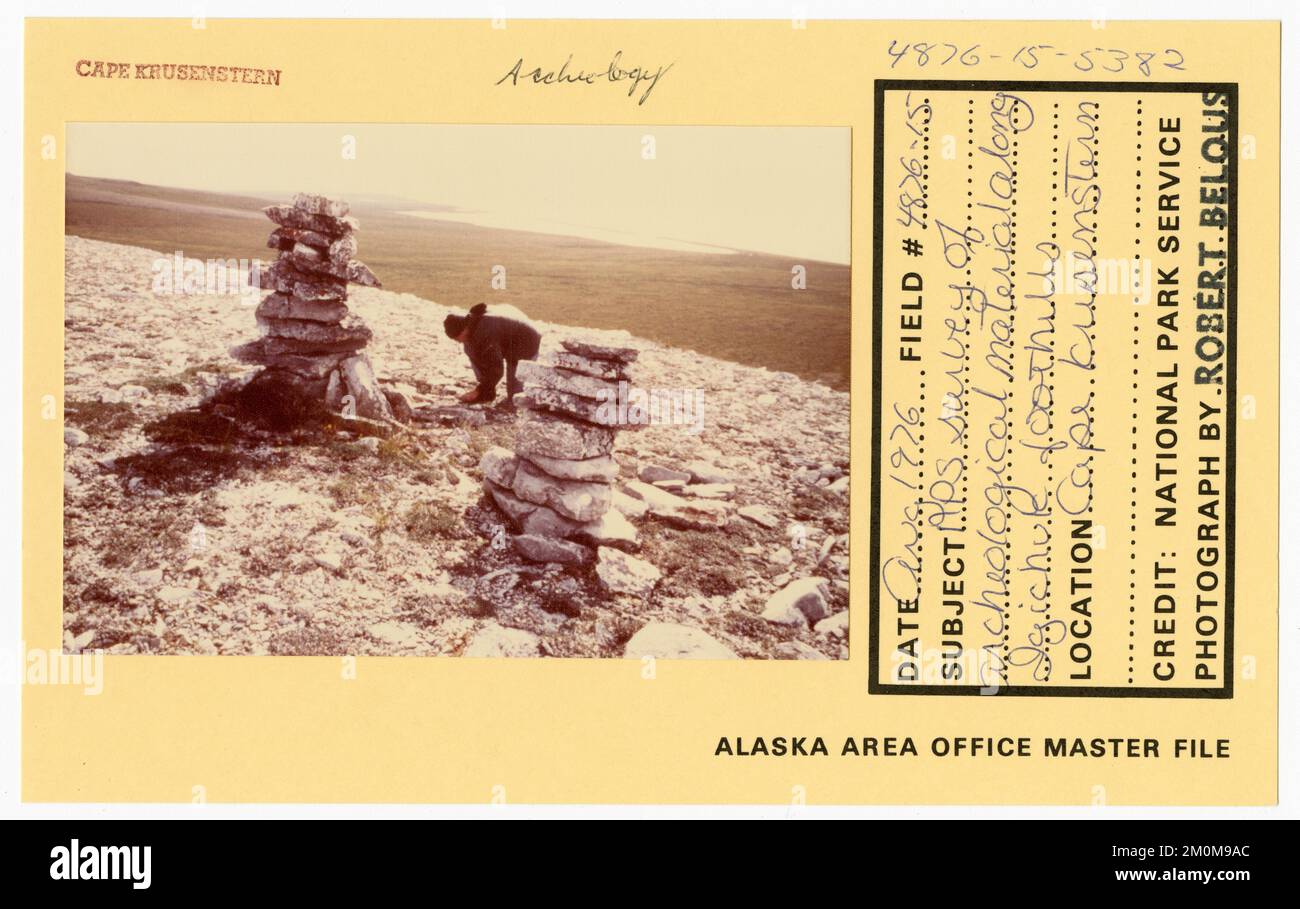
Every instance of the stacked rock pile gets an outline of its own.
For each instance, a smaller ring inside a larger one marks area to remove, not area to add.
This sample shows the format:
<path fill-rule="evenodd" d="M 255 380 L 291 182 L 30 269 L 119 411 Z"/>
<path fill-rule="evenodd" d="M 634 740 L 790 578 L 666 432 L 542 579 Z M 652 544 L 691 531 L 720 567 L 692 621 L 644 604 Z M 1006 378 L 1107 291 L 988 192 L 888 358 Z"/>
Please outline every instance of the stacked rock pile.
<path fill-rule="evenodd" d="M 266 245 L 280 252 L 274 263 L 256 273 L 256 287 L 271 290 L 256 309 L 256 320 L 263 337 L 232 349 L 231 354 L 240 361 L 266 367 L 253 379 L 289 387 L 308 397 L 321 399 L 327 407 L 373 420 L 394 419 L 393 405 L 377 384 L 369 358 L 362 352 L 373 335 L 361 318 L 347 308 L 348 283 L 379 288 L 380 282 L 366 265 L 356 259 L 358 222 L 349 215 L 349 204 L 318 195 L 298 193 L 289 205 L 273 205 L 262 210 L 275 225 Z"/>
<path fill-rule="evenodd" d="M 621 550 L 636 548 L 637 532 L 621 512 L 613 507 L 619 467 L 612 454 L 618 430 L 638 425 L 618 422 L 617 405 L 620 382 L 629 382 L 638 350 L 563 340 L 563 350 L 550 353 L 542 363 L 519 362 L 517 375 L 523 384 L 513 452 L 497 446 L 481 457 L 485 489 L 519 532 L 512 539 L 517 552 L 533 561 L 583 564 L 597 556 L 592 547 L 600 547 L 600 560 L 624 562 Z"/>

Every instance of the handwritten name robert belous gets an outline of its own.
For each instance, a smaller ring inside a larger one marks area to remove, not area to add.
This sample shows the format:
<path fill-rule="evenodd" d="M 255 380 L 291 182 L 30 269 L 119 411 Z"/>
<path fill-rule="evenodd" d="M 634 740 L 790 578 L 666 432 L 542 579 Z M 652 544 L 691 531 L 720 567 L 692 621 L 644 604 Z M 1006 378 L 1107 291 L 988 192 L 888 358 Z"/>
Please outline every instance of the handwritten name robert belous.
<path fill-rule="evenodd" d="M 640 66 L 629 68 L 622 67 L 622 51 L 618 50 L 604 69 L 585 69 L 573 66 L 573 54 L 569 55 L 558 68 L 548 69 L 538 65 L 528 70 L 522 57 L 494 84 L 499 86 L 508 80 L 512 86 L 517 86 L 522 81 L 542 85 L 591 85 L 605 81 L 612 83 L 628 83 L 627 97 L 631 98 L 644 87 L 637 102 L 638 106 L 643 105 L 659 82 L 675 64 L 671 63 L 653 68 Z"/>

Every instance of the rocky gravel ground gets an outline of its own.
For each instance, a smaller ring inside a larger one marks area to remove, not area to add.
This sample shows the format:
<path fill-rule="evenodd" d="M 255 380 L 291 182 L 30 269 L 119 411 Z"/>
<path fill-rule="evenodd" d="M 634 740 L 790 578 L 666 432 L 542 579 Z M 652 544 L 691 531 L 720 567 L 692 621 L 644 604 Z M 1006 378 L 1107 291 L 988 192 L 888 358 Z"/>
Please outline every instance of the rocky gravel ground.
<path fill-rule="evenodd" d="M 563 337 L 642 348 L 636 377 L 643 388 L 702 390 L 703 420 L 694 426 L 658 425 L 618 436 L 620 509 L 637 528 L 632 565 L 572 566 L 525 562 L 508 543 L 509 527 L 483 490 L 479 464 L 485 451 L 511 443 L 516 412 L 504 407 L 441 411 L 474 382 L 462 352 L 441 330 L 447 307 L 409 295 L 357 287 L 348 303 L 375 331 L 369 352 L 381 384 L 404 393 L 418 412 L 445 415 L 381 439 L 343 426 L 277 434 L 204 418 L 197 407 L 223 383 L 250 370 L 227 354 L 253 330 L 253 299 L 232 294 L 171 292 L 157 280 L 162 253 L 68 236 L 66 240 L 65 352 L 64 647 L 116 653 L 406 655 L 847 659 L 849 396 L 792 375 L 741 366 L 614 333 L 538 323 L 545 352 Z M 665 519 L 646 503 L 648 485 L 676 496 L 725 502 L 730 518 L 720 527 L 696 530 Z M 658 577 L 635 574 L 647 563 Z"/>

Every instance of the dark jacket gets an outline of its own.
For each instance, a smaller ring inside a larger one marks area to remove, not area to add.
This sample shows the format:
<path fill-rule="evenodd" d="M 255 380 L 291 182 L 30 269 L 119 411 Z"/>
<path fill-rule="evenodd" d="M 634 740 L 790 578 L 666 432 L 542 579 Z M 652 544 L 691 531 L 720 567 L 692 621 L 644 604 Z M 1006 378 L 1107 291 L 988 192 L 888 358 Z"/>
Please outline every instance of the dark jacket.
<path fill-rule="evenodd" d="M 538 355 L 541 337 L 540 333 L 528 323 L 510 317 L 487 315 L 485 304 L 481 303 L 472 308 L 468 317 L 448 316 L 444 324 L 449 337 L 457 338 L 468 328 L 469 334 L 463 345 L 476 375 L 481 400 L 490 400 L 495 394 L 497 385 L 508 369 L 508 378 L 513 381 L 516 363 L 520 360 L 532 360 Z M 516 389 L 507 387 L 507 395 L 513 394 Z"/>

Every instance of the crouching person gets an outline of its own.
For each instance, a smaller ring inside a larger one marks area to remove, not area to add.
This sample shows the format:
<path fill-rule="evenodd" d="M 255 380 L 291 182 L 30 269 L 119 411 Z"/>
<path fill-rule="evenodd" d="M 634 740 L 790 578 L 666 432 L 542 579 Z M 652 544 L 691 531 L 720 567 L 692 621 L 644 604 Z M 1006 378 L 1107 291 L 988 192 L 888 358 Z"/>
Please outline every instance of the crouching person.
<path fill-rule="evenodd" d="M 510 314 L 488 315 L 486 304 L 480 302 L 471 309 L 468 316 L 448 315 L 444 321 L 444 329 L 449 337 L 462 343 L 476 377 L 476 387 L 458 398 L 463 403 L 489 403 L 495 399 L 497 387 L 504 375 L 506 382 L 506 398 L 509 402 L 522 387 L 515 377 L 518 360 L 534 360 L 538 354 L 541 336 L 522 313 L 512 307 L 501 307 Z"/>

